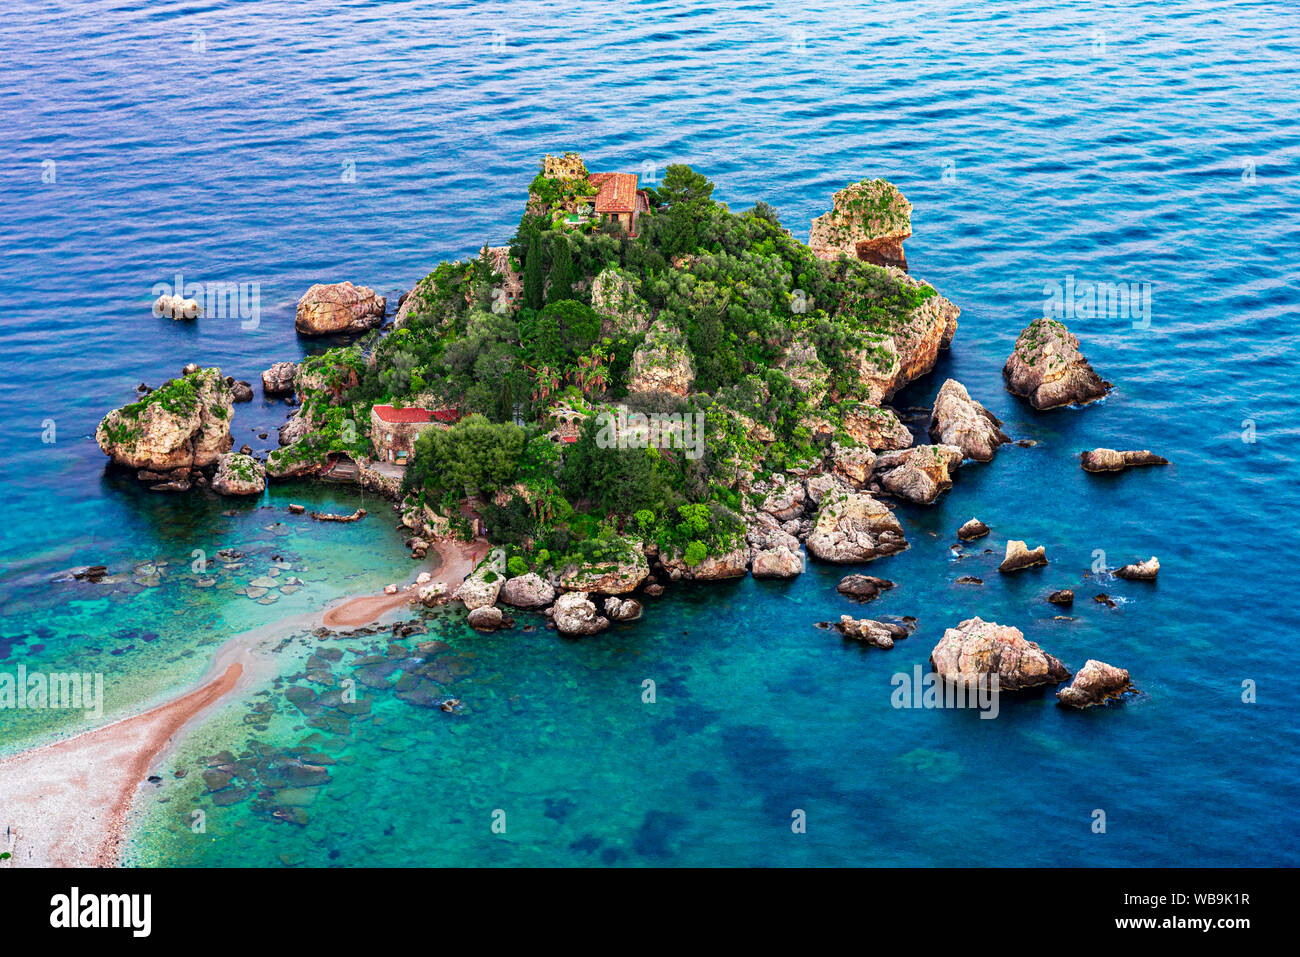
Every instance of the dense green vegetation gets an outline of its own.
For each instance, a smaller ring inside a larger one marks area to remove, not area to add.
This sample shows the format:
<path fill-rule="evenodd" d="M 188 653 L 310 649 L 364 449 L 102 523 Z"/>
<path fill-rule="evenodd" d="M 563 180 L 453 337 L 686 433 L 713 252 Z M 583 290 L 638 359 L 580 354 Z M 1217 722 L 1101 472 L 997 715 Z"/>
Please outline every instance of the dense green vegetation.
<path fill-rule="evenodd" d="M 456 406 L 466 417 L 452 429 L 427 429 L 417 444 L 404 489 L 415 500 L 451 514 L 458 500 L 475 493 L 492 538 L 511 547 L 512 570 L 613 555 L 631 538 L 654 542 L 692 564 L 736 546 L 743 536 L 737 480 L 746 474 L 764 474 L 819 457 L 830 440 L 853 444 L 842 428 L 842 414 L 868 400 L 863 369 L 887 370 L 894 359 L 888 339 L 907 329 L 915 309 L 935 291 L 859 261 L 822 262 L 782 227 L 775 210 L 764 202 L 739 214 L 713 199 L 713 183 L 687 166 L 670 166 L 658 187 L 647 190 L 651 211 L 639 216 L 636 237 L 586 214 L 595 189 L 584 177 L 538 177 L 510 248 L 506 275 L 486 252 L 471 260 L 440 264 L 412 291 L 403 327 L 310 360 L 299 374 L 312 434 L 281 456 L 365 451 L 372 404 Z M 596 415 L 619 402 L 633 411 L 704 415 L 704 453 L 695 459 L 673 448 L 600 448 Z M 636 364 L 680 365 L 695 374 L 687 395 L 630 390 Z M 557 406 L 587 415 L 575 442 L 561 446 L 547 438 Z M 593 303 L 593 286 L 601 275 L 622 286 L 616 297 Z"/>

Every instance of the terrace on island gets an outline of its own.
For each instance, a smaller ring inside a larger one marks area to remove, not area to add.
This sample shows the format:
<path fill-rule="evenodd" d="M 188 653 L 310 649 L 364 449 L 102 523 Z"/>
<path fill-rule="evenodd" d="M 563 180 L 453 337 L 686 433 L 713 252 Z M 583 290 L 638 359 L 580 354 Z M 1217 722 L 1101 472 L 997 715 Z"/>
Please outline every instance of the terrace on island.
<path fill-rule="evenodd" d="M 413 453 L 415 442 L 421 432 L 433 424 L 444 429 L 459 420 L 460 414 L 457 409 L 449 407 L 434 409 L 415 407 L 396 408 L 390 405 L 374 405 L 371 414 L 371 437 L 375 450 L 376 460 L 405 466 Z"/>

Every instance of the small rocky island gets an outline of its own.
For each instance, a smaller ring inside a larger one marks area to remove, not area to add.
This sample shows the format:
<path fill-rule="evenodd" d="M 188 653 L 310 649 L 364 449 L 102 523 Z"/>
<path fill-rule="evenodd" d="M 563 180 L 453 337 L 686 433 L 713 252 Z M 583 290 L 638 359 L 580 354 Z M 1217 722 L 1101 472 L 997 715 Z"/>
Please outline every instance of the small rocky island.
<path fill-rule="evenodd" d="M 284 478 L 343 477 L 391 498 L 415 558 L 447 539 L 485 539 L 492 547 L 454 593 L 416 584 L 412 596 L 431 604 L 459 599 L 480 631 L 512 626 L 501 607 L 540 610 L 563 635 L 588 635 L 636 618 L 674 582 L 801 575 L 808 560 L 858 566 L 909 548 L 897 507 L 939 503 L 962 469 L 989 462 L 1011 441 L 1000 421 L 957 380 L 944 381 L 930 411 L 923 445 L 888 403 L 900 389 L 931 371 L 958 331 L 959 307 L 908 270 L 902 243 L 911 236 L 911 205 L 890 182 L 868 179 L 833 194 L 831 209 L 812 221 L 809 245 L 797 241 L 766 202 L 738 212 L 713 198 L 713 183 L 686 165 L 671 165 L 659 186 L 641 186 L 635 173 L 590 172 L 579 154 L 543 158 L 511 241 L 465 261 L 440 263 L 399 301 L 390 325 L 386 298 L 350 281 L 313 285 L 298 304 L 294 324 L 302 336 L 355 336 L 355 340 L 299 362 L 276 361 L 260 375 L 263 395 L 287 400 L 291 412 L 266 460 L 231 448 L 232 407 L 252 389 L 215 369 L 196 367 L 104 417 L 95 435 L 101 450 L 153 489 L 254 496 Z M 1003 370 L 1007 388 L 1039 411 L 1093 402 L 1109 392 L 1063 323 L 1042 317 L 1023 329 Z M 947 631 L 932 657 L 936 671 L 958 681 L 967 668 L 998 673 L 1008 689 L 1067 679 L 1068 670 L 1015 629 L 971 619 Z M 845 635 L 886 650 L 911 627 L 846 616 L 835 627 Z M 1097 449 L 1082 458 L 1090 472 L 1164 463 L 1157 455 Z M 1010 538 L 1002 572 L 1046 565 L 1044 550 Z M 855 573 L 839 589 L 856 601 L 870 601 L 894 583 Z M 960 528 L 958 548 L 991 532 L 974 518 Z M 1155 577 L 1144 564 L 1131 577 Z"/>

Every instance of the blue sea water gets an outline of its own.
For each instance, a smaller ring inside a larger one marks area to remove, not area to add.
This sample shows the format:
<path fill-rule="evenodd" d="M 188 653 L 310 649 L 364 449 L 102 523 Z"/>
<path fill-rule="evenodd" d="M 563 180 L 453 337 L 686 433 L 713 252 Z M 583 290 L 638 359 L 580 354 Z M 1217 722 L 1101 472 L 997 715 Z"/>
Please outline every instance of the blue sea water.
<path fill-rule="evenodd" d="M 349 492 L 282 489 L 249 506 L 154 495 L 107 476 L 91 434 L 101 414 L 195 359 L 251 381 L 272 361 L 305 353 L 292 330 L 293 304 L 310 283 L 350 279 L 396 294 L 443 260 L 509 237 L 540 154 L 579 148 L 593 167 L 661 174 L 668 162 L 691 162 L 735 209 L 766 199 L 800 239 L 836 188 L 870 175 L 890 178 L 915 205 L 910 268 L 963 308 L 951 354 L 897 399 L 899 407 L 928 405 L 944 377 L 955 377 L 1034 448 L 1005 447 L 989 465 L 968 465 L 937 506 L 900 510 L 912 549 L 863 569 L 899 582 L 868 613 L 917 616 L 917 632 L 888 653 L 848 646 L 813 624 L 856 609 L 833 590 L 842 569 L 815 565 L 799 580 L 674 589 L 637 624 L 574 643 L 541 629 L 479 637 L 454 612 L 431 616 L 429 637 L 333 642 L 332 676 L 364 675 L 371 714 L 326 725 L 287 702 L 313 640 L 295 638 L 276 682 L 208 723 L 172 759 L 163 786 L 127 859 L 158 864 L 910 864 L 1293 865 L 1300 861 L 1291 516 L 1297 507 L 1300 196 L 1300 19 L 1285 3 L 1229 2 L 737 3 L 30 3 L 8 4 L 0 51 L 0 336 L 1 561 L 0 668 L 93 665 L 108 674 L 112 711 L 127 711 L 201 675 L 212 647 L 237 631 L 410 573 L 385 511 L 353 527 L 274 526 L 291 498 L 352 507 Z M 1075 668 L 1092 656 L 1129 668 L 1142 696 L 1103 711 L 1064 714 L 1049 695 L 1004 701 L 997 721 L 954 710 L 896 710 L 890 676 L 924 664 L 943 629 L 973 615 L 1014 625 Z M 1042 313 L 1046 288 L 1069 280 L 1151 284 L 1150 325 L 1122 316 L 1066 318 L 1114 394 L 1088 409 L 1036 413 L 1003 391 L 1000 369 L 1019 330 Z M 256 798 L 221 807 L 202 791 L 202 756 L 276 751 L 333 755 L 327 785 L 273 790 L 297 821 L 275 819 Z M 259 282 L 257 328 L 226 318 L 183 324 L 151 316 L 152 289 L 179 274 L 188 282 Z M 194 548 L 245 547 L 251 564 L 229 575 L 262 574 L 279 555 L 304 588 L 263 606 L 226 587 L 199 589 L 184 571 Z M 1015 537 L 1046 546 L 1051 566 L 1005 579 L 979 547 L 952 559 L 953 531 L 973 514 L 994 526 L 989 548 Z M 166 560 L 161 586 L 102 590 L 52 581 L 63 568 L 102 561 L 117 569 Z M 1093 446 L 1155 449 L 1173 466 L 1110 477 L 1083 474 L 1075 454 Z M 236 412 L 235 439 L 263 449 L 288 409 L 259 399 Z M 415 662 L 463 712 L 421 707 L 393 689 Z M 1100 549 L 1109 566 L 1159 554 L 1157 584 L 1089 578 Z M 69 728 L 0 715 L 0 750 Z M 1078 595 L 1070 620 L 1056 620 L 1044 594 L 1071 585 Z M 189 827 L 193 806 L 209 814 L 201 839 Z M 791 832 L 794 810 L 807 812 L 807 833 Z M 1089 600 L 1099 590 L 1121 599 L 1114 609 Z M 643 680 L 656 681 L 656 704 L 642 702 Z"/>

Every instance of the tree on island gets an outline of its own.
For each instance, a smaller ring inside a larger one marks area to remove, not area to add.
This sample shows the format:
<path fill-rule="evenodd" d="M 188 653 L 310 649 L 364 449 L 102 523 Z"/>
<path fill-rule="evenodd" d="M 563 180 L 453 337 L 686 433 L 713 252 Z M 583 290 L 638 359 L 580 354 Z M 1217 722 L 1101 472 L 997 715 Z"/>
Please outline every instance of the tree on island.
<path fill-rule="evenodd" d="M 524 265 L 523 284 L 524 302 L 527 307 L 534 310 L 540 310 L 544 303 L 544 280 L 540 238 L 537 233 L 533 233 L 530 239 Z"/>
<path fill-rule="evenodd" d="M 547 302 L 552 303 L 573 299 L 573 267 L 572 252 L 567 238 L 557 233 L 552 240 L 552 265 L 550 273 L 550 282 L 546 295 Z"/>

